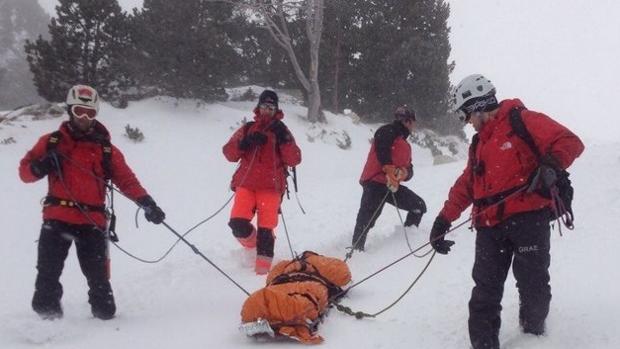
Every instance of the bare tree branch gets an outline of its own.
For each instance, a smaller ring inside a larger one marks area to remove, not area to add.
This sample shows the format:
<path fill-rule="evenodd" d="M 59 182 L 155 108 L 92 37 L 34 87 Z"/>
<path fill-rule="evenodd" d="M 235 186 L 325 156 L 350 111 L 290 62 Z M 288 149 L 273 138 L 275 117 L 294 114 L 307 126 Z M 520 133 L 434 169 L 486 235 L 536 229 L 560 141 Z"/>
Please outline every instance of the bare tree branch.
<path fill-rule="evenodd" d="M 238 7 L 247 9 L 258 15 L 263 22 L 264 26 L 278 45 L 284 49 L 288 56 L 297 78 L 308 96 L 308 121 L 325 121 L 321 111 L 321 100 L 320 87 L 318 81 L 319 59 L 319 51 L 323 25 L 324 0 L 220 0 L 220 1 L 233 4 Z M 288 18 L 299 14 L 301 9 L 306 15 L 306 35 L 310 44 L 310 65 L 306 74 L 300 65 L 288 27 Z"/>

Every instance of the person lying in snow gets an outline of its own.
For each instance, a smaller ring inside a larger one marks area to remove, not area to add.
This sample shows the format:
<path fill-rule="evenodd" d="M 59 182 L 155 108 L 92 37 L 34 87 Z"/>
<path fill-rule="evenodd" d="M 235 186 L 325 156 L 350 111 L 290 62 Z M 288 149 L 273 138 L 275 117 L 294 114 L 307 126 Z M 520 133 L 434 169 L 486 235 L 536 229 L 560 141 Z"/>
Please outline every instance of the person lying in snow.
<path fill-rule="evenodd" d="M 319 255 L 311 251 L 306 251 L 298 257 L 292 260 L 281 261 L 273 267 L 266 279 L 266 286 L 250 295 L 243 305 L 241 313 L 242 322 L 241 330 L 250 336 L 260 335 L 281 336 L 288 337 L 306 344 L 317 344 L 322 342 L 323 338 L 317 334 L 318 323 L 326 313 L 331 302 L 343 295 L 342 287 L 351 282 L 351 273 L 346 263 L 340 259 Z"/>

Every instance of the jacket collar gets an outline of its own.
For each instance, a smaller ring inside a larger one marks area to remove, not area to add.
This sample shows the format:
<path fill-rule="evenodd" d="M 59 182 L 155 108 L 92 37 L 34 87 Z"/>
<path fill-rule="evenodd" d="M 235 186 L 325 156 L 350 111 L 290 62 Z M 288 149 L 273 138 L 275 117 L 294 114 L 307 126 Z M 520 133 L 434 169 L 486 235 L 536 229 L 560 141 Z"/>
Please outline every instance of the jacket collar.
<path fill-rule="evenodd" d="M 392 124 L 393 124 L 395 129 L 398 133 L 400 135 L 406 139 L 410 134 L 410 133 L 409 129 L 405 126 L 404 126 L 402 122 L 398 120 L 394 120 Z"/>
<path fill-rule="evenodd" d="M 482 129 L 479 133 L 481 140 L 485 141 L 489 139 L 495 131 L 500 124 L 507 120 L 510 112 L 513 108 L 518 107 L 525 107 L 521 100 L 514 98 L 516 99 L 507 99 L 500 102 L 498 111 L 494 118 L 486 123 L 485 124 Z"/>

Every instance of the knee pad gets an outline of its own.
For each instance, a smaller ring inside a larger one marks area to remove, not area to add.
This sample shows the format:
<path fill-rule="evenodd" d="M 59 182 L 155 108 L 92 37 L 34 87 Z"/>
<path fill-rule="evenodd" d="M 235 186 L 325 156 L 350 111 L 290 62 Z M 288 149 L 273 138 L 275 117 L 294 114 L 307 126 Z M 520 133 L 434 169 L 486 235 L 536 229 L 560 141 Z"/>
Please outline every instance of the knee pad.
<path fill-rule="evenodd" d="M 245 238 L 249 237 L 254 229 L 252 225 L 248 219 L 242 218 L 231 218 L 228 224 L 232 231 L 233 235 L 237 238 Z"/>

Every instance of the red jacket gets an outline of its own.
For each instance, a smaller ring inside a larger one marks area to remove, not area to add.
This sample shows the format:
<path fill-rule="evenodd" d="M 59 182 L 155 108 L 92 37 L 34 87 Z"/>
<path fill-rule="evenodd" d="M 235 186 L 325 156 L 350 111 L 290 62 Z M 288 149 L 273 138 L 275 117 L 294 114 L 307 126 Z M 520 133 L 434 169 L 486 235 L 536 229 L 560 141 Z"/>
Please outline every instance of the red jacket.
<path fill-rule="evenodd" d="M 71 130 L 68 122 L 63 122 L 60 127 L 61 137 L 56 149 L 62 168 L 62 180 L 55 171 L 48 174 L 48 195 L 55 197 L 93 206 L 104 206 L 106 189 L 102 182 L 94 177 L 93 174 L 101 179 L 104 175 L 102 145 L 96 141 L 97 137 L 102 137 L 109 140 L 110 136 L 104 126 L 96 121 L 96 125 L 92 133 L 81 137 Z M 118 148 L 112 145 L 111 163 L 112 181 L 125 195 L 134 200 L 148 195 L 126 163 L 123 155 Z M 20 162 L 19 175 L 22 181 L 28 183 L 40 180 L 31 171 L 30 166 L 31 162 L 44 156 L 47 152 L 48 140 L 51 134 L 46 134 L 40 138 L 36 144 L 25 156 Z M 93 224 L 78 208 L 55 205 L 51 205 L 43 208 L 43 219 L 54 219 L 73 224 Z M 106 222 L 104 213 L 90 210 L 89 215 L 98 226 L 104 227 Z"/>
<path fill-rule="evenodd" d="M 385 174 L 382 169 L 383 166 L 390 164 L 399 167 L 407 168 L 408 176 L 405 180 L 410 180 L 413 174 L 411 145 L 406 141 L 411 132 L 399 121 L 394 121 L 393 123 L 382 126 L 375 133 L 373 141 L 360 180 L 360 185 L 372 180 L 386 185 L 387 181 Z"/>
<path fill-rule="evenodd" d="M 258 113 L 258 109 L 254 109 L 254 123 L 244 125 L 234 133 L 227 143 L 223 147 L 223 153 L 230 162 L 241 162 L 232 179 L 231 188 L 243 187 L 252 190 L 273 190 L 283 194 L 286 188 L 286 166 L 297 166 L 301 161 L 301 152 L 290 132 L 290 141 L 283 144 L 277 144 L 275 135 L 271 129 L 275 123 L 281 123 L 284 114 L 279 109 L 273 117 L 265 118 Z M 263 132 L 267 137 L 267 142 L 257 148 L 253 148 L 246 151 L 240 149 L 239 144 L 244 136 L 254 132 Z"/>
<path fill-rule="evenodd" d="M 439 215 L 451 222 L 459 218 L 460 214 L 474 201 L 492 197 L 498 194 L 524 185 L 538 166 L 538 161 L 527 144 L 517 135 L 512 130 L 509 118 L 510 111 L 516 107 L 523 107 L 522 101 L 515 99 L 502 101 L 495 118 L 486 123 L 478 134 L 479 141 L 474 154 L 470 153 L 466 168 L 450 190 L 448 199 Z M 584 146 L 580 139 L 568 129 L 544 114 L 524 109 L 521 113 L 523 122 L 530 133 L 541 154 L 549 154 L 558 161 L 560 166 L 564 169 L 568 168 L 583 151 Z M 522 192 L 505 201 L 504 205 L 489 206 L 485 211 L 475 206 L 472 212 L 475 218 L 474 223 L 475 227 L 491 227 L 517 213 L 537 210 L 551 206 L 551 201 L 534 192 L 530 193 Z M 478 168 L 478 173 L 474 174 L 474 167 Z"/>

